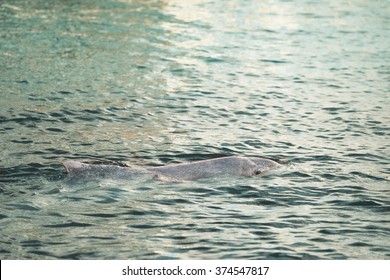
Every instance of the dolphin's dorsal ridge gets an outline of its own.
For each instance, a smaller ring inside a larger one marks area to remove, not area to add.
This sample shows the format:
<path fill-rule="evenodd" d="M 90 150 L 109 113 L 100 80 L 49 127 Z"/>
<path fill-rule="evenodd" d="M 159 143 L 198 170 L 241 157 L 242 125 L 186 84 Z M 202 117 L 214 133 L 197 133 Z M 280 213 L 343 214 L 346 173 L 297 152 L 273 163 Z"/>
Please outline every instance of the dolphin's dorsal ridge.
<path fill-rule="evenodd" d="M 186 163 L 173 164 L 165 166 L 155 167 L 137 168 L 103 164 L 93 165 L 70 160 L 64 162 L 63 164 L 67 172 L 74 176 L 97 177 L 130 178 L 135 175 L 149 174 L 161 181 L 192 181 L 226 175 L 247 176 L 259 175 L 273 169 L 277 168 L 281 165 L 273 160 L 257 157 L 230 156 L 225 157 Z"/>

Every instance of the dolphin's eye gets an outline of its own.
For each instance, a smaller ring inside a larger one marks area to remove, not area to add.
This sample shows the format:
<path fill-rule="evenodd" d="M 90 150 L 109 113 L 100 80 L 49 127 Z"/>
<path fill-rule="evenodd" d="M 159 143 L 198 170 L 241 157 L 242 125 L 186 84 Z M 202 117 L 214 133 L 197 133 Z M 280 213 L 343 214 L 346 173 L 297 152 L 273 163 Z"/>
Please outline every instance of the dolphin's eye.
<path fill-rule="evenodd" d="M 255 175 L 258 175 L 262 173 L 261 170 L 256 170 L 255 173 Z"/>

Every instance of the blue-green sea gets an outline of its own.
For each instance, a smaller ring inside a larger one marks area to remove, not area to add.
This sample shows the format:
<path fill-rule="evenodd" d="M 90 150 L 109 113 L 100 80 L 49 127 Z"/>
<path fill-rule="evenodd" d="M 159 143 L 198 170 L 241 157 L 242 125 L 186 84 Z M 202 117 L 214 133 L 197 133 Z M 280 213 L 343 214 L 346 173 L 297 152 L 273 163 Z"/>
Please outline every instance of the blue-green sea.
<path fill-rule="evenodd" d="M 232 0 L 152 0 L 70 1 L 52 0 L 0 0 L 0 259 L 390 259 L 390 1 Z M 170 182 L 144 178 L 120 181 L 114 178 L 68 181 L 62 164 L 64 160 L 120 162 L 141 167 L 165 165 L 207 159 L 230 155 L 264 156 L 285 161 L 282 168 L 261 177 L 224 176 L 191 182 Z"/>

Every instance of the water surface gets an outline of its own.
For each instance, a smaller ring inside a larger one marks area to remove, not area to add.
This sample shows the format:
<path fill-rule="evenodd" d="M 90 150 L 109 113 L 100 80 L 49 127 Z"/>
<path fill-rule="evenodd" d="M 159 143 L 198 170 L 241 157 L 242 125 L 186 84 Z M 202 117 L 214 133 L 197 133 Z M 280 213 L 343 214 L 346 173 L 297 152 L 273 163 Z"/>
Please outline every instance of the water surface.
<path fill-rule="evenodd" d="M 327 1 L 323 3 L 302 0 L 284 1 L 6 1 L 0 3 L 0 210 L 0 255 L 2 259 L 233 259 L 390 259 L 390 147 L 389 143 L 390 37 L 390 11 L 387 1 Z M 289 163 L 281 170 L 263 177 L 225 177 L 195 182 L 172 183 L 143 178 L 128 181 L 107 179 L 67 182 L 61 163 L 64 159 L 118 161 L 140 166 L 160 165 L 242 154 L 279 158 Z"/>

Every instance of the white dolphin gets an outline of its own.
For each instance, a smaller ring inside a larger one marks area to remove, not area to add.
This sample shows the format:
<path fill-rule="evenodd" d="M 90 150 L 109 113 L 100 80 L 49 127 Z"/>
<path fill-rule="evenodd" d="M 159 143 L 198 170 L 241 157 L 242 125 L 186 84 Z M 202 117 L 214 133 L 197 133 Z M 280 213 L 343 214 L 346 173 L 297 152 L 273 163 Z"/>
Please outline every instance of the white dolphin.
<path fill-rule="evenodd" d="M 120 178 L 130 178 L 135 175 L 143 175 L 141 174 L 151 175 L 164 180 L 185 181 L 192 181 L 202 179 L 215 177 L 223 175 L 252 176 L 262 174 L 270 170 L 275 169 L 282 166 L 274 160 L 258 157 L 232 156 L 217 158 L 186 163 L 174 164 L 165 166 L 140 168 L 105 164 L 90 164 L 69 160 L 63 163 L 66 170 L 72 176 L 90 177 L 95 178 L 99 177 Z"/>

